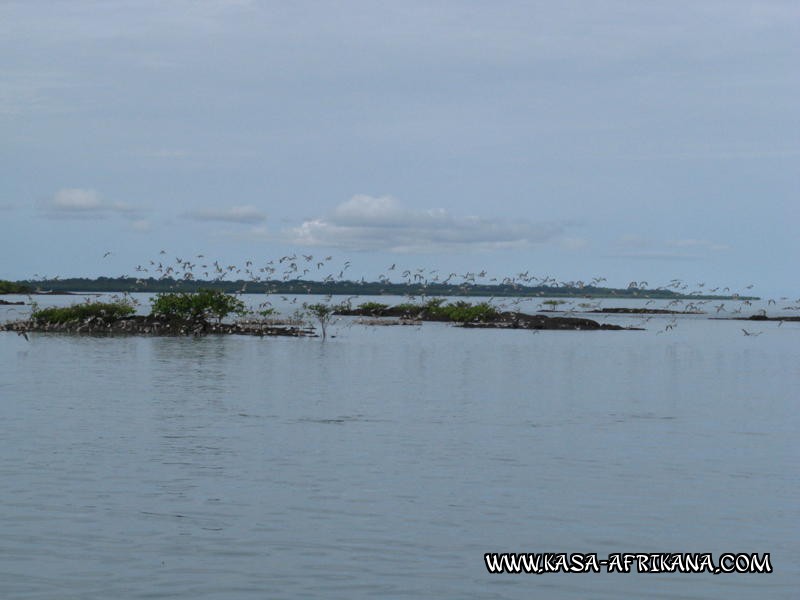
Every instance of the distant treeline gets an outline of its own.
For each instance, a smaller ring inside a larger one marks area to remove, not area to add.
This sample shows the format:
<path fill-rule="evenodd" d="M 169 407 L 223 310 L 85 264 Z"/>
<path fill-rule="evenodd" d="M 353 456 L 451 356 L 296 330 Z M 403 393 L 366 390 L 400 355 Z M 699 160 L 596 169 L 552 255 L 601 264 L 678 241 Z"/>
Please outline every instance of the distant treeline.
<path fill-rule="evenodd" d="M 27 288 L 35 293 L 50 292 L 145 292 L 152 293 L 182 291 L 190 292 L 202 289 L 219 290 L 229 293 L 262 293 L 292 295 L 312 294 L 323 295 L 455 296 L 536 297 L 635 298 L 670 299 L 732 299 L 732 296 L 688 295 L 665 289 L 642 289 L 638 288 L 620 289 L 590 286 L 579 287 L 557 286 L 527 286 L 519 284 L 485 284 L 401 283 L 354 281 L 313 281 L 303 280 L 275 281 L 219 280 L 194 280 L 166 278 L 100 277 L 94 279 L 85 278 L 51 279 L 35 281 L 21 281 L 10 284 Z M 5 292 L 10 293 L 28 293 L 24 292 Z"/>
<path fill-rule="evenodd" d="M 31 292 L 34 288 L 15 282 L 8 281 L 4 280 L 0 280 L 0 294 L 26 294 Z"/>

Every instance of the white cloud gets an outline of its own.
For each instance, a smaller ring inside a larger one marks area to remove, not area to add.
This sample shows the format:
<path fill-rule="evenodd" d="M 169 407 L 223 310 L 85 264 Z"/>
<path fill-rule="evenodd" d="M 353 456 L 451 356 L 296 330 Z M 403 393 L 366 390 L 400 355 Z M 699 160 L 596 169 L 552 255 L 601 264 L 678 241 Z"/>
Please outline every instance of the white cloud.
<path fill-rule="evenodd" d="M 442 209 L 416 210 L 407 208 L 390 196 L 374 197 L 366 195 L 357 195 L 337 207 L 330 216 L 307 220 L 299 226 L 284 232 L 291 243 L 306 246 L 324 246 L 356 251 L 378 250 L 402 253 L 420 253 L 477 249 L 482 250 L 525 247 L 557 238 L 564 230 L 564 223 L 533 223 L 517 220 L 513 222 L 472 216 L 455 216 Z"/>
<path fill-rule="evenodd" d="M 61 189 L 54 196 L 51 203 L 51 208 L 56 210 L 75 211 L 92 211 L 101 209 L 102 203 L 98 195 L 94 190 L 80 189 Z"/>
<path fill-rule="evenodd" d="M 95 190 L 78 188 L 65 188 L 56 192 L 51 199 L 44 203 L 43 208 L 45 216 L 60 218 L 75 218 L 94 219 L 103 218 L 111 214 L 117 214 L 132 217 L 137 213 L 135 208 L 126 203 L 120 202 L 109 202 L 103 199 Z"/>
<path fill-rule="evenodd" d="M 241 223 L 260 223 L 267 219 L 265 214 L 252 205 L 247 205 L 243 206 L 236 206 L 225 209 L 199 209 L 186 212 L 182 216 L 189 219 L 199 221 L 215 221 Z"/>

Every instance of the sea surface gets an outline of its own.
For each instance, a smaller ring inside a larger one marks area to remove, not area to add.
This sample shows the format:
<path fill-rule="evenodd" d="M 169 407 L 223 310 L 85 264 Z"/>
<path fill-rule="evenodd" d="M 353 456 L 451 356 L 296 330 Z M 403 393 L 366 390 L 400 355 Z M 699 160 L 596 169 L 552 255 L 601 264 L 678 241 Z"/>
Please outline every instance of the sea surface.
<path fill-rule="evenodd" d="M 0 335 L 0 598 L 27 599 L 474 598 L 646 598 L 795 599 L 800 581 L 800 402 L 800 323 L 710 320 L 723 314 L 671 317 L 598 316 L 606 321 L 644 326 L 646 331 L 529 331 L 467 330 L 436 322 L 417 326 L 365 326 L 344 317 L 331 326 L 328 339 L 228 337 L 82 337 L 54 334 Z M 770 553 L 772 574 L 489 574 L 483 561 L 486 552 L 574 552 L 591 553 L 651 552 Z M 25 313 L 0 309 L 0 321 Z M 67 298 L 40 299 L 40 303 L 65 304 Z"/>

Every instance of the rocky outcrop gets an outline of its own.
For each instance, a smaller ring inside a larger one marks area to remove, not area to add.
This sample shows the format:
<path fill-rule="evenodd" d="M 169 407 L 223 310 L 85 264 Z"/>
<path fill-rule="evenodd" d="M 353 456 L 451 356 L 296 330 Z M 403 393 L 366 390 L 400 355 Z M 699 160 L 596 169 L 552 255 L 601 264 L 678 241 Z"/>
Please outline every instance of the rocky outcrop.
<path fill-rule="evenodd" d="M 95 335 L 141 335 L 164 336 L 197 336 L 213 334 L 232 335 L 275 336 L 299 337 L 316 335 L 313 329 L 293 324 L 280 324 L 273 321 L 254 320 L 231 323 L 211 323 L 202 319 L 190 321 L 151 316 L 131 316 L 113 319 L 105 319 L 94 317 L 81 321 L 77 320 L 58 323 L 29 320 L 11 322 L 0 325 L 0 329 L 18 332 L 38 332 Z"/>
<path fill-rule="evenodd" d="M 748 317 L 730 318 L 725 320 L 737 320 L 760 321 L 782 321 L 793 322 L 800 321 L 800 316 L 769 317 L 765 315 L 757 314 L 759 315 L 752 315 Z"/>
<path fill-rule="evenodd" d="M 336 311 L 337 315 L 368 317 L 394 317 L 402 320 L 397 322 L 437 321 L 442 322 L 452 322 L 459 326 L 466 328 L 492 328 L 515 329 L 550 330 L 628 330 L 637 328 L 608 324 L 602 324 L 590 319 L 573 317 L 549 316 L 538 314 L 532 315 L 515 312 L 496 312 L 477 321 L 459 322 L 449 318 L 441 312 L 428 311 L 423 307 L 418 307 L 407 305 L 400 305 L 392 307 L 370 308 L 341 308 Z"/>
<path fill-rule="evenodd" d="M 655 315 L 668 314 L 672 315 L 683 314 L 697 315 L 706 313 L 699 311 L 677 311 L 665 309 L 630 308 L 605 308 L 601 309 L 596 309 L 588 312 L 594 313 L 613 314 L 651 314 Z"/>
<path fill-rule="evenodd" d="M 626 327 L 610 324 L 601 324 L 591 319 L 572 317 L 550 317 L 542 314 L 530 315 L 521 313 L 500 312 L 498 318 L 490 322 L 466 323 L 460 325 L 466 328 L 493 328 L 516 329 L 545 330 L 641 330 L 640 328 Z"/>

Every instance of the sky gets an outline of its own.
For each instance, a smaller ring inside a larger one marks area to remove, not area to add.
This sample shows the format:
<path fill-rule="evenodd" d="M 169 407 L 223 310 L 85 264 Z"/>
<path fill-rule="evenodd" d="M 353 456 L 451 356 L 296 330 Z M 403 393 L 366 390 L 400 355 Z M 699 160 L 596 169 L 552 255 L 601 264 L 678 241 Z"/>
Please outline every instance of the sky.
<path fill-rule="evenodd" d="M 0 279 L 132 274 L 154 257 L 212 257 L 226 264 L 263 263 L 296 252 L 350 262 L 348 277 L 374 280 L 391 266 L 461 273 L 483 271 L 501 277 L 523 272 L 570 282 L 604 276 L 612 286 L 645 280 L 653 287 L 673 280 L 743 288 L 765 295 L 800 296 L 796 264 L 800 254 L 800 7 L 796 1 L 527 1 L 279 2 L 233 1 L 0 1 Z"/>

